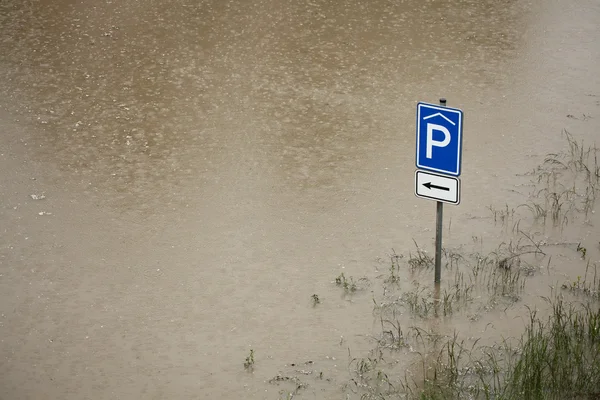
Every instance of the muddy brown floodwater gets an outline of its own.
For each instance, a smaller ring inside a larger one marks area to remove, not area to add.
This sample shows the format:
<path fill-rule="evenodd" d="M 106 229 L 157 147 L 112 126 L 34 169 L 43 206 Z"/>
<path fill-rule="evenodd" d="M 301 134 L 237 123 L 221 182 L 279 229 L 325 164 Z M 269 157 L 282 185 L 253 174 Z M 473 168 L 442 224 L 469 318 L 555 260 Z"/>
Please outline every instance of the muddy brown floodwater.
<path fill-rule="evenodd" d="M 354 297 L 343 297 L 333 282 L 338 274 L 375 279 L 391 249 L 402 254 L 414 249 L 413 239 L 431 251 L 435 204 L 413 196 L 416 102 L 443 98 L 465 112 L 462 204 L 447 208 L 445 246 L 459 246 L 476 238 L 493 241 L 497 234 L 486 207 L 524 202 L 515 177 L 534 168 L 549 153 L 564 149 L 563 128 L 591 144 L 600 128 L 600 5 L 597 1 L 521 0 L 400 1 L 190 0 L 176 1 L 0 0 L 0 399 L 278 399 L 281 387 L 268 381 L 292 364 L 324 373 L 296 396 L 303 399 L 347 398 L 348 350 L 358 353 L 369 349 L 363 338 L 374 330 L 371 297 L 377 292 L 376 283 Z M 598 240 L 599 230 L 591 221 L 562 230 L 574 242 Z M 458 317 L 444 321 L 445 329 L 481 329 Z M 505 313 L 492 317 L 501 334 L 512 333 Z M 546 290 L 547 280 L 529 280 L 527 292 L 533 295 Z M 255 355 L 255 371 L 247 372 L 242 365 L 251 348 Z M 318 294 L 322 304 L 312 308 L 312 294 Z M 570 272 L 557 266 L 557 277 Z"/>

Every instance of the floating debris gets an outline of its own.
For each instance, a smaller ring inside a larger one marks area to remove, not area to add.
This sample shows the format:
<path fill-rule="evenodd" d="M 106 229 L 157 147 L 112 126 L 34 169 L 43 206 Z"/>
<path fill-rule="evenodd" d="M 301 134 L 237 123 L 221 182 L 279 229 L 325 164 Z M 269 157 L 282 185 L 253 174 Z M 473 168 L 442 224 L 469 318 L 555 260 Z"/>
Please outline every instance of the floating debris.
<path fill-rule="evenodd" d="M 41 200 L 46 198 L 47 197 L 43 194 L 39 195 L 35 194 L 31 194 L 30 197 L 34 200 Z"/>

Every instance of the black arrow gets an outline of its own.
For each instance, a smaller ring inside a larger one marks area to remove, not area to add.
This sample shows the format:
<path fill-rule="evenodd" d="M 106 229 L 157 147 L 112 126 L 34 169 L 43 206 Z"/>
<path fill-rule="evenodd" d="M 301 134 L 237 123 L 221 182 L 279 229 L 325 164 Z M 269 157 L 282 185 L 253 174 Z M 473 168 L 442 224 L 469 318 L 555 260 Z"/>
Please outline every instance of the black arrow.
<path fill-rule="evenodd" d="M 430 182 L 427 183 L 423 184 L 423 185 L 429 189 L 437 189 L 441 190 L 448 191 L 451 189 L 449 188 L 435 185 Z"/>

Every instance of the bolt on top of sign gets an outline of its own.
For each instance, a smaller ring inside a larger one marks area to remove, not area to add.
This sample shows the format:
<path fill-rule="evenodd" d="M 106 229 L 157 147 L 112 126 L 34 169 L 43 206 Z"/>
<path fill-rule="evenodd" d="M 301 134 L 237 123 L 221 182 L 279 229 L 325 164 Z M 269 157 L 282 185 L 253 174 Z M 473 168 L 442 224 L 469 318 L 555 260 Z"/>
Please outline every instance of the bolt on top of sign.
<path fill-rule="evenodd" d="M 417 120 L 416 167 L 446 175 L 457 176 L 461 174 L 463 112 L 457 109 L 419 102 L 417 106 Z"/>

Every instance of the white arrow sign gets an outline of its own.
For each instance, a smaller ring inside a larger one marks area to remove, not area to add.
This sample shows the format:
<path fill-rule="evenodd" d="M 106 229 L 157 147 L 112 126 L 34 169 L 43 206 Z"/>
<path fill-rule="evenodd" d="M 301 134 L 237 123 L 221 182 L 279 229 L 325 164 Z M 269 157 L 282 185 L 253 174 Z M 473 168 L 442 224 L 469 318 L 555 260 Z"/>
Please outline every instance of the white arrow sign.
<path fill-rule="evenodd" d="M 429 199 L 457 205 L 460 201 L 460 180 L 455 177 L 445 176 L 419 170 L 417 170 L 415 174 L 415 193 L 417 197 Z"/>

